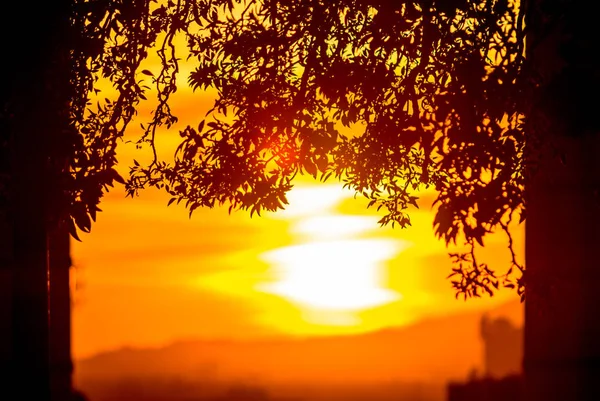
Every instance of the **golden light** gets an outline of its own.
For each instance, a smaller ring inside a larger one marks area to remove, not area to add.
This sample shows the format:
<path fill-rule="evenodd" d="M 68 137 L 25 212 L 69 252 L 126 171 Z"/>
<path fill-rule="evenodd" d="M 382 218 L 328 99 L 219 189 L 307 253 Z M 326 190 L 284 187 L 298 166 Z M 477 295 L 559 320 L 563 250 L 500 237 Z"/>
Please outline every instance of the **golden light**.
<path fill-rule="evenodd" d="M 299 221 L 292 226 L 291 232 L 300 237 L 308 239 L 329 239 L 350 237 L 377 227 L 378 218 L 375 216 L 361 216 L 339 215 L 328 215 L 322 216 L 307 217 Z"/>
<path fill-rule="evenodd" d="M 384 278 L 381 272 L 381 263 L 391 258 L 400 251 L 400 244 L 396 241 L 377 239 L 358 239 L 354 240 L 323 241 L 280 248 L 262 255 L 264 260 L 276 266 L 277 282 L 258 286 L 263 291 L 279 295 L 299 304 L 313 308 L 333 310 L 359 310 L 379 306 L 399 299 L 401 295 L 384 287 Z"/>
<path fill-rule="evenodd" d="M 305 313 L 305 319 L 314 323 L 333 325 L 350 325 L 359 323 L 353 313 L 401 300 L 401 294 L 386 288 L 385 262 L 393 258 L 408 245 L 404 241 L 379 238 L 361 238 L 361 234 L 378 230 L 377 215 L 351 215 L 340 213 L 335 207 L 344 199 L 352 197 L 354 193 L 337 185 L 302 185 L 289 192 L 289 207 L 277 218 L 282 217 L 290 222 L 289 232 L 295 237 L 291 245 L 262 252 L 259 258 L 271 266 L 271 282 L 258 284 L 255 288 L 259 291 L 279 296 L 301 307 Z"/>
<path fill-rule="evenodd" d="M 296 185 L 287 195 L 289 203 L 285 209 L 272 214 L 273 218 L 293 219 L 303 217 L 316 216 L 323 213 L 330 214 L 333 207 L 343 199 L 352 197 L 354 194 L 351 190 L 344 189 L 339 185 L 332 184 L 324 185 Z"/>

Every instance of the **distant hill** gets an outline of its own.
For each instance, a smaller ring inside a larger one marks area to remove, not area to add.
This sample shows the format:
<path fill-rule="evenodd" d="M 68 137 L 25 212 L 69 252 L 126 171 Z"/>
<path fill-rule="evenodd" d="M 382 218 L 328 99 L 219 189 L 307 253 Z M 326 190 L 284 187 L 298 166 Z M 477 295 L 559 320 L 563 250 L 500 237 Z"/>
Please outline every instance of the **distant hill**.
<path fill-rule="evenodd" d="M 350 383 L 367 385 L 398 382 L 413 383 L 419 382 L 443 384 L 449 380 L 464 379 L 474 367 L 481 367 L 482 345 L 479 334 L 481 312 L 471 313 L 425 320 L 410 326 L 357 335 L 246 341 L 210 341 L 204 340 L 180 341 L 159 349 L 124 349 L 103 353 L 76 362 L 75 376 L 78 387 L 86 391 L 117 382 L 131 381 L 142 382 L 172 379 L 184 382 L 244 382 L 266 387 L 275 385 L 324 384 Z M 503 315 L 518 320 L 522 306 L 519 302 L 512 302 L 489 312 L 491 316 Z"/>

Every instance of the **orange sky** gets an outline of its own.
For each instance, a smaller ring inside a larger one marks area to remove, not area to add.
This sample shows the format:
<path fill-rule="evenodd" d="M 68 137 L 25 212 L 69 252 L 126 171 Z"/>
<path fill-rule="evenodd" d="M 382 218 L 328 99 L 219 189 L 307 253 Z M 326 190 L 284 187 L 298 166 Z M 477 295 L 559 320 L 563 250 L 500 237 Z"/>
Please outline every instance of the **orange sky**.
<path fill-rule="evenodd" d="M 451 269 L 444 243 L 435 239 L 432 228 L 433 213 L 428 206 L 433 194 L 427 194 L 420 210 L 414 210 L 411 215 L 413 226 L 407 229 L 381 228 L 376 224 L 380 214 L 366 209 L 365 199 L 355 199 L 335 181 L 323 184 L 303 177 L 289 196 L 290 204 L 286 211 L 252 218 L 245 212 L 228 214 L 226 208 L 196 210 L 191 220 L 183 206 L 167 206 L 168 195 L 152 190 L 146 191 L 137 199 L 126 198 L 121 186 L 104 198 L 98 220 L 89 235 L 81 234 L 82 243 L 73 241 L 73 261 L 76 268 L 77 287 L 73 317 L 73 352 L 76 359 L 123 346 L 159 346 L 181 338 L 244 338 L 279 335 L 321 335 L 369 331 L 387 327 L 405 325 L 427 317 L 488 308 L 516 298 L 512 292 L 502 291 L 492 298 L 457 300 L 446 277 Z M 173 100 L 174 109 L 181 122 L 175 129 L 160 136 L 159 147 L 163 158 L 170 158 L 179 138 L 176 129 L 188 124 L 197 124 L 210 105 L 212 97 L 207 93 L 194 94 L 184 87 Z M 484 255 L 492 266 L 507 266 L 509 261 L 504 237 L 487 240 Z M 120 170 L 125 174 L 133 158 L 142 161 L 149 155 L 124 142 L 119 152 Z M 518 231 L 516 241 L 522 245 L 522 231 Z M 141 116 L 147 115 L 147 109 L 142 109 Z"/>

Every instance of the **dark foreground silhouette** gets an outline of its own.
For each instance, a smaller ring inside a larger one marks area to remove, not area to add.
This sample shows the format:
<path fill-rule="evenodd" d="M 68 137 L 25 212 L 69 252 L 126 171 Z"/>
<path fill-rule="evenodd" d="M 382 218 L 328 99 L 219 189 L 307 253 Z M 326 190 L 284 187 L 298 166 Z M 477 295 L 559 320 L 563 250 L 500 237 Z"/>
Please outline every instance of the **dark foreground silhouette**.
<path fill-rule="evenodd" d="M 491 319 L 484 315 L 481 322 L 481 336 L 484 343 L 483 361 L 484 365 L 483 377 L 477 377 L 476 373 L 472 375 L 467 382 L 450 382 L 447 389 L 447 401 L 525 401 L 524 380 L 522 373 L 523 345 L 523 329 L 513 326 L 509 320 L 503 318 Z"/>

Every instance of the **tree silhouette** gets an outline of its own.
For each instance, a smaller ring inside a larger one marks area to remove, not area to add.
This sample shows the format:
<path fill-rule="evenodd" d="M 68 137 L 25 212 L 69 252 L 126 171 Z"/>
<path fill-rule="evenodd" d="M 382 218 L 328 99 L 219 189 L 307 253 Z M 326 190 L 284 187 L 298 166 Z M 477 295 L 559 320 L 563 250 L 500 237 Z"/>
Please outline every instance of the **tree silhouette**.
<path fill-rule="evenodd" d="M 197 208 L 221 204 L 255 213 L 283 208 L 294 177 L 305 172 L 324 181 L 333 176 L 371 200 L 369 205 L 385 211 L 381 224 L 411 225 L 407 207 L 417 204 L 419 190 L 432 186 L 437 192 L 434 230 L 448 244 L 467 245 L 467 251 L 449 254 L 454 262 L 452 286 L 466 297 L 492 293 L 502 285 L 514 288 L 523 298 L 527 287 L 526 375 L 534 377 L 530 399 L 594 399 L 593 378 L 599 373 L 584 363 L 600 359 L 600 352 L 592 340 L 600 329 L 588 310 L 600 302 L 594 290 L 593 260 L 598 214 L 591 211 L 597 180 L 593 160 L 599 123 L 592 117 L 594 104 L 584 98 L 598 88 L 598 67 L 591 49 L 594 23 L 575 0 L 466 0 L 440 1 L 330 0 L 275 1 L 191 0 L 166 1 L 64 0 L 61 8 L 39 15 L 40 33 L 61 32 L 17 54 L 46 54 L 48 48 L 59 49 L 50 60 L 36 64 L 35 83 L 9 89 L 6 103 L 13 158 L 15 205 L 21 219 L 39 230 L 19 228 L 15 249 L 32 238 L 44 238 L 48 229 L 39 221 L 65 222 L 76 239 L 78 229 L 89 232 L 103 194 L 115 181 L 125 183 L 130 196 L 151 185 L 167 191 L 175 202 L 184 202 L 191 213 Z M 178 122 L 168 103 L 179 84 L 180 52 L 196 61 L 196 69 L 186 78 L 194 89 L 217 89 L 215 105 L 197 125 L 185 128 L 173 161 L 159 160 L 155 146 L 158 128 Z M 149 91 L 151 84 L 157 96 L 151 119 L 143 124 L 138 144 L 152 150 L 154 157 L 149 165 L 134 164 L 126 181 L 116 173 L 116 147 Z M 505 231 L 512 259 L 506 269 L 492 268 L 477 258 L 476 249 L 484 245 L 485 236 L 494 231 Z M 30 113 L 16 113 L 11 100 L 27 101 L 43 84 L 59 84 L 61 98 L 50 108 L 41 107 L 54 92 L 46 89 Z M 527 272 L 515 254 L 509 225 L 524 221 L 528 215 Z M 37 266 L 37 324 L 44 311 L 41 260 L 23 259 L 22 264 Z M 546 152 L 583 160 L 560 172 Z M 162 66 L 156 71 L 142 70 L 141 63 L 155 47 Z M 99 79 L 112 83 L 116 97 L 104 99 L 96 87 Z M 554 192 L 576 179 L 561 201 L 553 201 L 549 178 Z M 559 315 L 550 316 L 559 298 L 547 292 L 566 290 Z M 46 210 L 35 203 L 49 194 L 51 208 L 37 217 L 30 210 Z M 564 202 L 578 200 L 586 213 L 572 214 Z M 558 371 L 542 367 L 548 361 L 569 372 L 562 383 Z M 580 242 L 561 245 L 566 229 Z M 571 310 L 579 320 L 569 321 L 572 331 L 561 330 Z M 562 342 L 572 345 L 568 354 L 553 352 Z M 44 67 L 58 61 L 62 67 L 44 75 Z M 544 242 L 552 245 L 553 258 L 544 256 Z M 583 281 L 588 283 L 583 298 L 577 295 Z M 185 38 L 185 50 L 176 45 L 177 37 Z M 46 250 L 38 240 L 37 255 Z M 540 341 L 549 332 L 554 333 L 549 341 Z M 40 182 L 42 170 L 51 175 Z M 32 142 L 45 145 L 33 151 Z M 42 182 L 55 183 L 49 190 Z M 573 264 L 571 275 L 564 265 Z"/>
<path fill-rule="evenodd" d="M 72 95 L 69 90 L 71 77 L 69 51 L 65 40 L 69 25 L 71 1 L 58 1 L 33 7 L 29 4 L 16 4 L 10 11 L 2 13 L 1 34 L 8 42 L 3 49 L 5 62 L 0 87 L 0 112 L 2 167 L 0 186 L 2 256 L 3 286 L 8 295 L 5 300 L 10 313 L 0 326 L 5 352 L 1 354 L 2 398 L 47 400 L 50 396 L 49 336 L 48 260 L 56 261 L 65 256 L 58 254 L 50 256 L 48 250 L 51 232 L 59 227 L 58 223 L 68 212 L 61 200 L 67 188 L 62 185 L 74 132 L 70 127 L 69 104 Z M 19 26 L 15 16 L 19 16 L 27 26 Z"/>
<path fill-rule="evenodd" d="M 411 225 L 406 210 L 417 203 L 417 191 L 432 185 L 438 192 L 435 226 L 437 235 L 448 243 L 466 242 L 471 251 L 454 254 L 457 291 L 478 297 L 482 290 L 491 293 L 501 284 L 515 286 L 523 295 L 522 266 L 514 256 L 508 273 L 496 276 L 492 270 L 475 259 L 475 247 L 482 246 L 485 235 L 495 229 L 505 230 L 513 250 L 508 226 L 513 219 L 524 219 L 525 131 L 535 134 L 531 114 L 534 83 L 524 58 L 524 12 L 512 1 L 458 1 L 443 6 L 431 1 L 395 2 L 338 0 L 330 2 L 242 1 L 172 2 L 160 4 L 137 2 L 107 10 L 105 2 L 85 2 L 78 21 L 82 39 L 97 53 L 81 52 L 80 105 L 90 100 L 94 77 L 100 75 L 112 81 L 120 94 L 91 113 L 83 105 L 74 117 L 85 144 L 76 163 L 78 170 L 100 182 L 113 179 L 114 148 L 148 88 L 143 82 L 152 83 L 158 94 L 156 107 L 138 143 L 152 148 L 155 157 L 149 166 L 133 165 L 126 187 L 130 196 L 149 185 L 165 189 L 176 202 L 185 202 L 191 212 L 198 207 L 225 204 L 254 213 L 284 208 L 293 177 L 302 172 L 326 180 L 332 175 L 371 200 L 369 205 L 387 211 L 380 224 Z M 157 159 L 155 145 L 156 129 L 163 124 L 169 127 L 178 120 L 169 107 L 169 97 L 176 91 L 179 66 L 178 52 L 187 51 L 198 64 L 187 80 L 194 89 L 216 88 L 219 95 L 208 115 L 195 127 L 189 126 L 180 132 L 183 139 L 172 163 Z M 87 232 L 99 197 L 98 182 L 93 182 L 75 198 L 74 224 Z M 158 54 L 162 64 L 159 71 L 137 70 L 159 33 Z M 187 39 L 187 49 L 178 49 L 174 43 L 178 34 Z M 343 134 L 343 127 L 351 128 L 354 134 Z M 97 148 L 108 148 L 99 159 Z"/>

